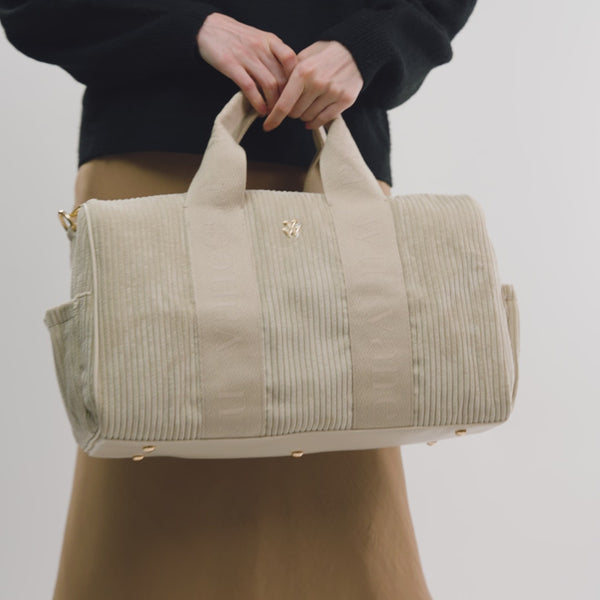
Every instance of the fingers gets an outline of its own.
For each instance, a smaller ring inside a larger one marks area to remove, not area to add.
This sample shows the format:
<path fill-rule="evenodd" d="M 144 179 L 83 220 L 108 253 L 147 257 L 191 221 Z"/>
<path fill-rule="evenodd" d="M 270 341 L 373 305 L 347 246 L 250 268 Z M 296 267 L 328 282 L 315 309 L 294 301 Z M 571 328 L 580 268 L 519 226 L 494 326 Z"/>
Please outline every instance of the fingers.
<path fill-rule="evenodd" d="M 351 53 L 340 43 L 333 41 L 318 41 L 306 48 L 296 56 L 297 62 L 277 102 L 263 124 L 263 131 L 269 131 L 280 125 L 285 117 L 300 118 L 306 122 L 306 128 L 315 129 L 333 120 L 354 103 L 364 82 Z"/>
<path fill-rule="evenodd" d="M 296 68 L 292 73 L 276 103 L 263 123 L 263 131 L 269 131 L 280 125 L 284 118 L 289 115 L 304 91 L 304 81 Z"/>
<path fill-rule="evenodd" d="M 340 103 L 333 99 L 328 95 L 321 95 L 304 110 L 300 114 L 297 118 L 301 118 L 305 122 L 306 126 L 313 127 L 313 124 L 319 116 L 322 122 L 324 119 L 323 111 L 329 107 L 333 107 L 341 112 L 344 109 Z M 335 112 L 329 119 L 330 120 L 336 116 Z"/>
<path fill-rule="evenodd" d="M 276 58 L 283 68 L 284 72 L 284 81 L 286 83 L 297 63 L 297 56 L 294 50 L 289 46 L 284 43 L 277 37 L 275 37 L 270 44 L 270 49 L 275 58 Z"/>
<path fill-rule="evenodd" d="M 337 117 L 347 106 L 339 102 L 332 102 L 327 106 L 312 119 L 309 120 L 302 118 L 306 121 L 305 126 L 309 129 L 315 129 Z"/>
<path fill-rule="evenodd" d="M 263 116 L 269 113 L 263 125 L 263 130 L 268 131 L 280 125 L 285 117 L 301 118 L 307 122 L 308 128 L 316 128 L 332 120 L 354 103 L 363 84 L 362 76 L 349 50 L 340 42 L 319 40 L 297 54 L 276 35 L 245 24 L 221 13 L 212 13 L 204 22 L 197 35 L 199 53 L 203 59 L 235 82 L 256 111 Z"/>
<path fill-rule="evenodd" d="M 197 42 L 199 53 L 204 60 L 236 83 L 256 111 L 264 115 L 274 106 L 295 64 L 295 52 L 276 35 L 242 23 L 227 15 L 219 13 L 213 13 L 207 18 L 197 34 Z"/>
<path fill-rule="evenodd" d="M 268 111 L 275 103 L 279 95 L 279 83 L 277 78 L 267 66 L 257 58 L 252 58 L 250 63 L 244 65 L 248 74 L 253 80 L 261 92 L 266 101 Z M 277 68 L 281 69 L 280 64 Z"/>
<path fill-rule="evenodd" d="M 269 131 L 279 126 L 285 117 L 300 118 L 307 122 L 307 127 L 314 128 L 331 120 L 347 108 L 348 104 L 343 101 L 345 97 L 337 93 L 335 87 L 332 91 L 329 85 L 324 82 L 313 82 L 300 70 L 296 70 L 290 77 L 277 102 L 263 123 L 263 131 Z"/>
<path fill-rule="evenodd" d="M 227 71 L 223 71 L 227 76 L 235 82 L 256 111 L 263 115 L 267 113 L 268 111 L 265 101 L 261 95 L 253 78 L 248 73 L 244 67 L 240 64 L 233 64 Z"/>
<path fill-rule="evenodd" d="M 292 48 L 285 44 L 277 36 L 269 35 L 264 38 L 264 50 L 256 52 L 261 60 L 251 62 L 248 69 L 249 73 L 256 81 L 267 101 L 268 111 L 272 110 L 296 63 L 296 55 Z"/>

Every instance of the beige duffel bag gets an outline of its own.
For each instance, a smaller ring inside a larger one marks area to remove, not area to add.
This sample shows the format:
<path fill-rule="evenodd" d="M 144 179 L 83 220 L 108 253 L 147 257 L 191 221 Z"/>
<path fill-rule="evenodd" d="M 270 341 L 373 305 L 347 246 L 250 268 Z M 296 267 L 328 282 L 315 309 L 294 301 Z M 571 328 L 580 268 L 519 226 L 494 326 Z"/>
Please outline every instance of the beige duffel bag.
<path fill-rule="evenodd" d="M 424 443 L 484 431 L 506 421 L 513 409 L 518 379 L 519 323 L 514 287 L 499 280 L 497 263 L 480 205 L 468 195 L 416 194 L 385 196 L 351 136 L 342 115 L 312 133 L 317 150 L 302 191 L 246 190 L 246 155 L 239 142 L 258 114 L 239 90 L 217 115 L 203 160 L 187 192 L 106 201 L 90 198 L 71 213 L 58 211 L 70 241 L 71 300 L 48 309 L 43 317 L 50 334 L 58 383 L 77 444 L 90 456 L 140 459 L 158 455 L 192 458 L 230 458 L 286 455 Z"/>

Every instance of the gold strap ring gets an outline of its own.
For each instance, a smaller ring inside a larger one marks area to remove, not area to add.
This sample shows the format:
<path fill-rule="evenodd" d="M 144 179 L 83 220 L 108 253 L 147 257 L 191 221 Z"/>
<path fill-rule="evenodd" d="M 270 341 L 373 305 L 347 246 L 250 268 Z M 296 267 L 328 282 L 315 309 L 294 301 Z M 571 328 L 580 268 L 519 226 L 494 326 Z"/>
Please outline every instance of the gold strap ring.
<path fill-rule="evenodd" d="M 58 215 L 59 219 L 65 230 L 69 230 L 76 231 L 76 216 L 80 206 L 77 206 L 72 212 L 68 212 L 62 209 L 58 211 Z"/>

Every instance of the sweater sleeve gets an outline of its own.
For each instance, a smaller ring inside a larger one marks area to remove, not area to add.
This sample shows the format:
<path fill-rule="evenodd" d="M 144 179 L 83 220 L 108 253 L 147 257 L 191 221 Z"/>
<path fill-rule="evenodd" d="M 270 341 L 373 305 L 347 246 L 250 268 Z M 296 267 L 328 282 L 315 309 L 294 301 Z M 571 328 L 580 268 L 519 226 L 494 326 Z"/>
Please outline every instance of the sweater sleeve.
<path fill-rule="evenodd" d="M 196 36 L 206 17 L 213 12 L 222 12 L 210 4 L 176 0 L 167 1 L 149 0 L 0 0 L 0 19 L 8 41 L 22 53 L 38 61 L 58 65 L 81 83 L 105 85 L 154 77 L 168 73 L 194 76 L 206 62 L 202 60 L 197 47 Z"/>
<path fill-rule="evenodd" d="M 368 7 L 358 10 L 342 21 L 331 26 L 319 36 L 319 40 L 336 40 L 343 44 L 351 53 L 364 80 L 357 102 L 389 110 L 403 103 L 418 90 L 430 70 L 439 65 L 449 62 L 453 55 L 451 41 L 466 23 L 474 8 L 476 0 L 371 0 Z"/>

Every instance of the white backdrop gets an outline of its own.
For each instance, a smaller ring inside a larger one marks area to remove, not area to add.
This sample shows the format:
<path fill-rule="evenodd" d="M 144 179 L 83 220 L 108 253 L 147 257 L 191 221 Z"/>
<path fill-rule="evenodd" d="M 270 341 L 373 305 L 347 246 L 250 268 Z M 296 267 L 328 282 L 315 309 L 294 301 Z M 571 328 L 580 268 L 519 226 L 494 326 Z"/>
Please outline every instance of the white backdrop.
<path fill-rule="evenodd" d="M 480 0 L 470 20 L 454 41 L 454 60 L 432 71 L 416 96 L 391 112 L 394 194 L 417 192 L 468 193 L 483 205 L 503 280 L 515 286 L 521 318 L 520 382 L 515 409 L 508 422 L 484 434 L 403 447 L 410 504 L 426 576 L 434 600 L 529 600 L 533 598 L 592 600 L 600 599 L 600 478 L 599 291 L 600 86 L 598 77 L 600 4 L 586 0 L 569 3 L 544 0 L 491 2 Z M 55 211 L 72 207 L 82 86 L 60 68 L 35 61 L 16 51 L 1 35 L 0 153 L 3 223 L 0 245 L 1 406 L 0 597 L 14 600 L 52 597 L 73 475 L 75 445 L 55 378 L 49 336 L 41 320 L 45 309 L 69 299 L 68 243 Z"/>

